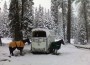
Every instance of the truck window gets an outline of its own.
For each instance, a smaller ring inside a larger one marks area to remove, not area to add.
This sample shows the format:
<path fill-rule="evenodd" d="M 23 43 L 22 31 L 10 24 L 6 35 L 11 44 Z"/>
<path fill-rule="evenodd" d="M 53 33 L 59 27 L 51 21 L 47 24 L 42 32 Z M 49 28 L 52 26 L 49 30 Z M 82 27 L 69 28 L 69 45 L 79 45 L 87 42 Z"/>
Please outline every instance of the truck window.
<path fill-rule="evenodd" d="M 34 31 L 33 33 L 33 37 L 46 37 L 46 32 L 44 31 Z"/>

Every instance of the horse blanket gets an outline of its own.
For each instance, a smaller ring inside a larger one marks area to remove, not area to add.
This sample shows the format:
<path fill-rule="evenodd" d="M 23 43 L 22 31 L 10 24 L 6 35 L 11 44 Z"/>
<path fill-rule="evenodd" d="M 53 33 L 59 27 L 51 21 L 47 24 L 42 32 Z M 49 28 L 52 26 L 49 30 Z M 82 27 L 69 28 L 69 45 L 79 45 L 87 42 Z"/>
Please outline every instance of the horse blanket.
<path fill-rule="evenodd" d="M 52 48 L 56 49 L 60 49 L 61 47 L 61 43 L 53 42 L 52 41 L 51 46 Z"/>
<path fill-rule="evenodd" d="M 24 47 L 25 44 L 21 41 L 14 41 L 9 43 L 9 47 L 15 48 L 16 47 Z"/>

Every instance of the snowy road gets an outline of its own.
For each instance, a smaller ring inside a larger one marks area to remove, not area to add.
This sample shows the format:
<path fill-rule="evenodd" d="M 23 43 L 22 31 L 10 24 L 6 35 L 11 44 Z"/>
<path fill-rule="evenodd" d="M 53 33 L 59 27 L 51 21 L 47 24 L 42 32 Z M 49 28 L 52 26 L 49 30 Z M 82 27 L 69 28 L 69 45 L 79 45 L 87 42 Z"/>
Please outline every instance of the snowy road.
<path fill-rule="evenodd" d="M 27 46 L 24 48 L 24 52 L 27 53 L 23 56 L 12 57 L 10 58 L 8 57 L 9 53 L 8 48 L 7 46 L 0 47 L 0 65 L 90 65 L 90 50 L 84 49 L 79 49 L 71 45 L 63 45 L 61 49 L 58 51 L 60 54 L 61 55 L 44 54 L 33 54 L 29 52 L 29 48 L 30 50 L 29 46 Z M 16 49 L 15 54 L 17 51 Z"/>

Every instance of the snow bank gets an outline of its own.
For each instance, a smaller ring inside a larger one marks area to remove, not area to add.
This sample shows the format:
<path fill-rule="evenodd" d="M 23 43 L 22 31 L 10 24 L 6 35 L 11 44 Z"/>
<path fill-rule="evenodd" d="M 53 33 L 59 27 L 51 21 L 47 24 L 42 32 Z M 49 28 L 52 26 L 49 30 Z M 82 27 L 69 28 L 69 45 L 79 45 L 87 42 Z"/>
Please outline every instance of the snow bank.
<path fill-rule="evenodd" d="M 6 44 L 12 41 L 12 38 L 1 38 L 3 44 Z"/>
<path fill-rule="evenodd" d="M 45 54 L 34 54 L 30 53 L 30 46 L 28 45 L 26 45 L 24 49 L 24 51 L 25 55 L 23 56 L 19 56 L 15 57 L 15 56 L 10 57 L 12 58 L 8 57 L 9 53 L 8 47 L 6 46 L 4 46 L 0 47 L 0 65 L 90 65 L 90 51 L 88 50 L 83 49 L 79 49 L 75 47 L 72 45 L 66 45 L 64 46 L 63 44 L 60 50 L 58 50 L 58 53 L 61 53 L 59 55 Z M 13 52 L 16 54 L 18 52 L 16 49 L 17 52 Z"/>
<path fill-rule="evenodd" d="M 45 54 L 34 54 L 30 53 L 30 45 L 25 45 L 23 52 L 24 53 L 26 54 L 23 56 L 16 56 L 18 57 L 14 56 L 8 57 L 9 55 L 9 50 L 7 45 L 3 46 L 0 46 L 0 65 L 90 65 L 90 50 L 84 49 L 79 49 L 75 47 L 72 45 L 68 45 L 70 44 L 64 46 L 64 44 L 63 46 L 62 44 L 61 49 L 58 50 L 58 53 L 61 53 L 59 55 Z M 2 42 L 5 43 L 11 42 L 13 40 L 10 38 L 2 38 Z M 18 54 L 19 53 L 17 49 L 14 51 L 14 54 Z M 72 44 L 74 41 L 74 39 L 71 39 Z"/>
<path fill-rule="evenodd" d="M 72 39 L 70 40 L 71 44 L 74 44 L 75 39 Z"/>

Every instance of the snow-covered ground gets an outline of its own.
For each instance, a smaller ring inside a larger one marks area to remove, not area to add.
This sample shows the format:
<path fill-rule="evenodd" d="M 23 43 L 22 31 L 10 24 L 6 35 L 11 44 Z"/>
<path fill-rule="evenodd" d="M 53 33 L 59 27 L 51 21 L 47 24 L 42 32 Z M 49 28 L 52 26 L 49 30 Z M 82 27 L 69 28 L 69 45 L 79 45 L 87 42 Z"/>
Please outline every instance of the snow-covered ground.
<path fill-rule="evenodd" d="M 26 54 L 23 56 L 16 56 L 18 57 L 14 56 L 10 57 L 12 58 L 8 57 L 9 55 L 8 45 L 7 44 L 3 46 L 0 46 L 0 65 L 90 65 L 90 50 L 86 49 L 79 49 L 75 47 L 72 45 L 62 45 L 61 49 L 57 51 L 59 52 L 57 53 L 61 53 L 59 55 L 45 54 L 34 54 L 30 53 L 30 45 L 26 45 L 23 52 Z M 18 50 L 14 50 L 16 51 L 13 53 L 17 54 L 18 52 Z"/>

